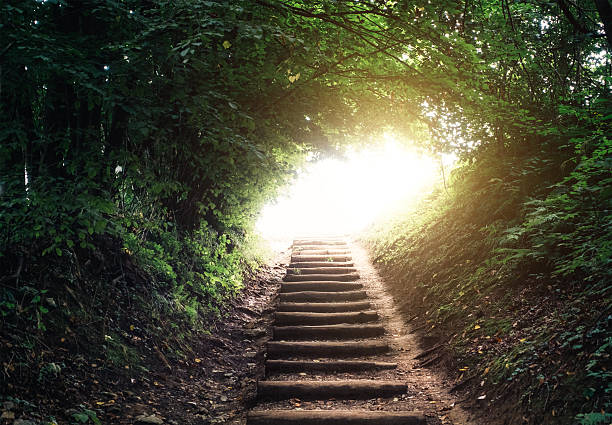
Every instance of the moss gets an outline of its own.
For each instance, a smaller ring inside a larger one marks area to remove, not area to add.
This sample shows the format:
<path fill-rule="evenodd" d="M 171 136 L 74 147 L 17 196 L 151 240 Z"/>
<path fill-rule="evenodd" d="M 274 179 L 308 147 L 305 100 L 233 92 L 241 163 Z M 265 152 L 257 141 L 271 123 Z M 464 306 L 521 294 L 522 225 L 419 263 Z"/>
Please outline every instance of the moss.
<path fill-rule="evenodd" d="M 103 347 L 106 360 L 116 367 L 122 367 L 135 368 L 140 365 L 140 356 L 135 348 L 132 347 L 125 343 L 119 335 L 115 333 L 111 333 L 110 335 L 105 335 L 104 340 Z"/>

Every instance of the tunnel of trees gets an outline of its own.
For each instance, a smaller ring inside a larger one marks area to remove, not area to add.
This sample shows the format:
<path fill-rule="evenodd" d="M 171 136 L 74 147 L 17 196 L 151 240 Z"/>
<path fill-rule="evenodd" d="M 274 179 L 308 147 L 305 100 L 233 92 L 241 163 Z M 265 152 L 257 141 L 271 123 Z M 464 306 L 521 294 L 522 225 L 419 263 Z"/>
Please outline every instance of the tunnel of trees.
<path fill-rule="evenodd" d="M 128 307 L 111 308 L 120 296 L 146 306 L 146 314 L 162 323 L 174 323 L 185 336 L 205 325 L 241 288 L 245 273 L 255 267 L 252 244 L 253 223 L 264 203 L 274 198 L 310 155 L 333 155 L 345 146 L 373 139 L 387 129 L 418 141 L 418 148 L 431 153 L 454 152 L 461 160 L 452 177 L 456 202 L 469 217 L 486 215 L 489 231 L 505 241 L 497 260 L 543 270 L 542 288 L 556 279 L 583 296 L 583 309 L 597 305 L 570 339 L 586 369 L 583 400 L 564 414 L 594 412 L 583 424 L 610 416 L 610 372 L 604 366 L 612 348 L 610 299 L 612 240 L 611 74 L 612 8 L 609 0 L 436 0 L 426 1 L 158 0 L 4 0 L 0 5 L 0 295 L 2 359 L 22 355 L 21 366 L 1 374 L 5 385 L 43 358 L 27 354 L 53 331 L 81 322 L 80 333 L 101 342 Z M 381 255 L 398 249 L 398 239 L 377 243 Z M 125 358 L 132 352 L 107 344 Z M 505 220 L 512 226 L 494 227 Z"/>

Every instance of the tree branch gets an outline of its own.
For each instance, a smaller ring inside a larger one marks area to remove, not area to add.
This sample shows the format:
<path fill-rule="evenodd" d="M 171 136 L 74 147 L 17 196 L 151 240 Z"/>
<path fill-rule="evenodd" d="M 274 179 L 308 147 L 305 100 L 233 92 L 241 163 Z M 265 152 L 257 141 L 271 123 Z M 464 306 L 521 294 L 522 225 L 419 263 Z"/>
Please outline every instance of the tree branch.
<path fill-rule="evenodd" d="M 595 0 L 595 2 L 600 18 L 603 22 L 605 34 L 608 44 L 609 49 L 612 49 L 612 7 L 610 4 L 609 0 Z"/>
<path fill-rule="evenodd" d="M 586 27 L 575 18 L 570 9 L 568 5 L 564 0 L 557 0 L 557 3 L 565 16 L 576 31 L 582 34 L 586 34 L 590 33 Z M 608 0 L 603 0 L 606 1 Z"/>

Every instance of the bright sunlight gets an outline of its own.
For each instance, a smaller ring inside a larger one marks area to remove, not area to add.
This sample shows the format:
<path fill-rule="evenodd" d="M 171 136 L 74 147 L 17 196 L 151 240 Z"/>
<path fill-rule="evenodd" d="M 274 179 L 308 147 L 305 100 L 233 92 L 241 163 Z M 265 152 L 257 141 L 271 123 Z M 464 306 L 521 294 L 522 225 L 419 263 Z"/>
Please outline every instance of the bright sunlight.
<path fill-rule="evenodd" d="M 258 229 L 266 239 L 283 239 L 304 236 L 349 234 L 361 230 L 378 216 L 410 201 L 419 199 L 421 195 L 430 191 L 435 181 L 440 178 L 440 166 L 439 159 L 419 154 L 401 145 L 391 136 L 385 136 L 386 142 L 382 147 L 349 152 L 344 159 L 326 159 L 310 163 L 299 175 L 296 180 L 276 202 L 265 207 L 257 224 Z"/>

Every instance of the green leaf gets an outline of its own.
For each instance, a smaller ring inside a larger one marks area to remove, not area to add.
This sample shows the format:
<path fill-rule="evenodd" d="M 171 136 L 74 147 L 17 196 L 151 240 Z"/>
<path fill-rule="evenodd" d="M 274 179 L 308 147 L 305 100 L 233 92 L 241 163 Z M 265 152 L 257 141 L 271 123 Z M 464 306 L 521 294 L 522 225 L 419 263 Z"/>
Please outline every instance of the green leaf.
<path fill-rule="evenodd" d="M 97 414 L 93 411 L 88 409 L 85 409 L 84 411 L 89 417 L 95 425 L 101 425 L 101 421 L 97 418 Z"/>
<path fill-rule="evenodd" d="M 85 423 L 89 422 L 89 417 L 86 413 L 82 413 L 81 412 L 77 413 L 73 413 L 72 416 L 75 420 L 81 423 Z"/>

